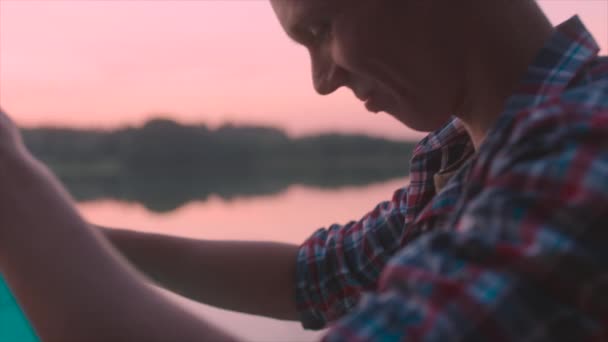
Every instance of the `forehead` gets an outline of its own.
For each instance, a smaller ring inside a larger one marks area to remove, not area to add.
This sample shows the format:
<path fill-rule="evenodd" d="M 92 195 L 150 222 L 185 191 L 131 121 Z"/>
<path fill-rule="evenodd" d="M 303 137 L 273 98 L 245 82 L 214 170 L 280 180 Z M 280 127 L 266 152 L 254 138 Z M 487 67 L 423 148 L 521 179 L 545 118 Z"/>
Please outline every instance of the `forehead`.
<path fill-rule="evenodd" d="M 296 27 L 308 21 L 314 20 L 314 18 L 328 15 L 336 9 L 340 4 L 344 2 L 343 0 L 271 0 L 271 4 L 279 21 L 287 33 L 291 32 Z"/>

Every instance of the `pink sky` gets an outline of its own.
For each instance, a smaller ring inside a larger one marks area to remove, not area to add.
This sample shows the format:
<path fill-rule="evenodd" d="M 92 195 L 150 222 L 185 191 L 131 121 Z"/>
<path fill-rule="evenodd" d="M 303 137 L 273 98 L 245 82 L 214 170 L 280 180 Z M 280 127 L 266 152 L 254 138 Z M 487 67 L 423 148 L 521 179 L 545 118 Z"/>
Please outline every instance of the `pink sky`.
<path fill-rule="evenodd" d="M 367 112 L 350 91 L 343 89 L 327 97 L 315 95 L 311 85 L 307 52 L 284 36 L 267 1 L 34 1 L 0 0 L 0 104 L 22 125 L 54 124 L 84 127 L 114 127 L 129 124 L 139 124 L 150 117 L 165 114 L 183 122 L 204 122 L 214 126 L 226 121 L 269 124 L 283 128 L 295 135 L 324 131 L 361 132 L 397 138 L 412 138 L 420 136 L 385 114 L 374 115 Z M 600 0 L 548 0 L 540 2 L 554 24 L 558 23 L 578 13 L 602 47 L 602 55 L 608 51 L 608 2 Z"/>

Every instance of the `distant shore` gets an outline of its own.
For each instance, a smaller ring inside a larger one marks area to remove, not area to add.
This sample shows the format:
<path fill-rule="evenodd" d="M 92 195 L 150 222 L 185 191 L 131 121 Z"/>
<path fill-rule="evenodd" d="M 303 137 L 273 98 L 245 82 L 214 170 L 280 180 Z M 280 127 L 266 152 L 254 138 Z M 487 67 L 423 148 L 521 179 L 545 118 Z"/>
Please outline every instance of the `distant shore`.
<path fill-rule="evenodd" d="M 89 200 L 99 198 L 111 198 L 140 201 L 146 203 L 152 198 L 162 197 L 162 203 L 148 203 L 151 208 L 160 211 L 170 210 L 188 200 L 205 198 L 213 193 L 226 198 L 278 192 L 291 184 L 300 184 L 323 187 L 336 187 L 350 185 L 361 185 L 406 176 L 414 144 L 360 135 L 328 134 L 291 139 L 281 130 L 269 127 L 225 125 L 213 131 L 202 125 L 193 126 L 181 125 L 168 119 L 155 119 L 138 128 L 128 128 L 111 131 L 102 131 L 53 128 L 23 129 L 23 137 L 28 148 L 54 171 L 78 200 Z"/>

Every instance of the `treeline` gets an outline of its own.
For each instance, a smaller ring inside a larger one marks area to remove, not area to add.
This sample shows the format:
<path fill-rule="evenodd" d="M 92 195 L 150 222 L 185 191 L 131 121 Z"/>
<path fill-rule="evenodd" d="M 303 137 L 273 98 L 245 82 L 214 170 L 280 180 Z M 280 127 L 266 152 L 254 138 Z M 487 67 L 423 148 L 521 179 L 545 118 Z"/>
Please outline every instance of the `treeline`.
<path fill-rule="evenodd" d="M 112 197 L 131 200 L 135 197 L 166 196 L 169 189 L 182 188 L 174 192 L 179 197 L 191 191 L 186 197 L 201 198 L 213 192 L 225 197 L 278 191 L 290 184 L 297 183 L 320 186 L 333 186 L 363 184 L 406 175 L 413 144 L 359 135 L 326 134 L 293 139 L 277 128 L 227 125 L 213 130 L 203 125 L 183 125 L 167 119 L 153 119 L 141 127 L 102 131 L 59 128 L 23 129 L 24 140 L 30 151 L 53 169 L 79 199 L 92 199 L 100 197 Z M 139 195 L 133 195 L 132 187 L 139 184 Z M 177 182 L 190 182 L 185 190 Z M 161 205 L 169 209 L 176 205 L 174 200 L 171 205 Z M 164 186 L 163 193 L 153 193 Z M 151 190 L 152 194 L 141 195 Z"/>

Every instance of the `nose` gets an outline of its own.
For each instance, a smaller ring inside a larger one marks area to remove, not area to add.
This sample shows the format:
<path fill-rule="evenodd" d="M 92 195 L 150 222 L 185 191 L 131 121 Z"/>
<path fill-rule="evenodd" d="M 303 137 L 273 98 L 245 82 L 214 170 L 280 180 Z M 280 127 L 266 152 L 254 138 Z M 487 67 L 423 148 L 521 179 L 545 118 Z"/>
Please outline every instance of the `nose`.
<path fill-rule="evenodd" d="M 332 58 L 328 55 L 311 53 L 311 61 L 313 84 L 316 92 L 322 95 L 329 95 L 342 86 L 346 85 L 348 75 L 346 71 L 334 62 Z"/>

